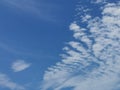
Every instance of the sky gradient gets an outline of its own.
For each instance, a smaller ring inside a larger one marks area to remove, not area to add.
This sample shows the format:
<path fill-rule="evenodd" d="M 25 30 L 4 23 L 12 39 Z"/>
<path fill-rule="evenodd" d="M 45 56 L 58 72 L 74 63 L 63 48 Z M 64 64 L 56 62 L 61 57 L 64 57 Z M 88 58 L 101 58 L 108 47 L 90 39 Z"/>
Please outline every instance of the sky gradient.
<path fill-rule="evenodd" d="M 1 10 L 0 19 L 0 90 L 120 90 L 120 77 L 119 79 L 120 71 L 120 24 L 120 0 L 72 0 L 68 1 L 62 0 L 52 0 L 54 1 L 46 0 L 0 0 L 0 12 Z"/>

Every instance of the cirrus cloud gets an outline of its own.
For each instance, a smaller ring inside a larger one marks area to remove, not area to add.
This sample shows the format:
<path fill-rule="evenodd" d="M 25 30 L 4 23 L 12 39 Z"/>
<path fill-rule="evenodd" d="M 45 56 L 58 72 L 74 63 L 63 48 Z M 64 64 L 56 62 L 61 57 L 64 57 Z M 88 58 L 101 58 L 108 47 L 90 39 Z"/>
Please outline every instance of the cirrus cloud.
<path fill-rule="evenodd" d="M 29 15 L 35 15 L 35 17 L 37 17 L 42 20 L 45 21 L 47 21 L 54 22 L 56 18 L 54 14 L 56 13 L 54 12 L 57 12 L 58 5 L 52 4 L 54 3 L 47 2 L 40 0 L 41 1 L 33 0 L 1 0 L 0 3 L 1 1 L 2 5 L 9 7 L 10 10 L 13 10 L 18 13 L 18 12 L 22 11 L 23 14 L 23 12 Z"/>

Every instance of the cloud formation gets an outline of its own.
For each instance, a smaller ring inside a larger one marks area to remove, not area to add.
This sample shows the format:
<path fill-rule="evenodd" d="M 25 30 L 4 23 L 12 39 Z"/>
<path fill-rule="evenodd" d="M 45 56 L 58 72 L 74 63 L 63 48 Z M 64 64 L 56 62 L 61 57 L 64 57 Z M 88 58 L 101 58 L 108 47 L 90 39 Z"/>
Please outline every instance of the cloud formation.
<path fill-rule="evenodd" d="M 62 61 L 55 64 L 57 65 L 50 67 L 49 67 L 47 71 L 45 73 L 43 80 L 43 85 L 41 86 L 42 90 L 61 90 L 64 88 L 74 87 L 73 88 L 72 90 L 119 90 L 120 88 L 120 77 L 119 79 L 120 71 L 120 34 L 119 36 L 120 30 L 120 11 L 119 13 L 120 7 L 120 2 L 109 2 L 106 0 L 107 2 L 108 3 L 100 2 L 103 0 L 98 0 L 100 3 L 87 2 L 90 4 L 90 8 L 89 5 L 86 9 L 86 6 L 78 5 L 77 10 L 76 20 L 70 25 L 70 30 L 74 32 L 73 36 L 76 40 L 68 42 L 68 46 L 64 47 L 63 49 L 65 53 L 61 55 L 62 57 Z M 100 14 L 98 16 L 95 12 L 99 11 Z M 83 0 L 80 4 L 84 2 Z"/>
<path fill-rule="evenodd" d="M 30 67 L 31 65 L 31 64 L 26 62 L 23 60 L 18 60 L 14 62 L 13 61 L 12 67 L 10 68 L 12 68 L 14 72 L 19 72 L 24 70 Z"/>
<path fill-rule="evenodd" d="M 0 73 L 0 86 L 3 88 L 8 88 L 10 90 L 24 90 L 26 89 L 22 86 L 12 81 L 6 74 Z"/>

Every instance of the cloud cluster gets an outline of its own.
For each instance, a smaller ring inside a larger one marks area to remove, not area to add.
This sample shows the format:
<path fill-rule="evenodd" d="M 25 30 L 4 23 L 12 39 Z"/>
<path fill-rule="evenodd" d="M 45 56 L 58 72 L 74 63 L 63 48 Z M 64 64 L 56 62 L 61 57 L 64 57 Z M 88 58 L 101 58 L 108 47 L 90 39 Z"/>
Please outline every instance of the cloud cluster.
<path fill-rule="evenodd" d="M 80 23 L 79 19 L 73 22 L 70 26 L 70 30 L 74 32 L 73 36 L 76 40 L 68 42 L 68 46 L 64 47 L 63 49 L 65 53 L 61 55 L 62 57 L 62 61 L 57 63 L 56 64 L 56 65 L 49 68 L 48 69 L 45 73 L 43 80 L 43 85 L 41 86 L 42 90 L 61 90 L 64 88 L 74 87 L 73 88 L 72 90 L 118 90 L 120 87 L 120 83 L 119 85 L 120 79 L 119 77 L 120 73 L 120 34 L 120 6 L 120 2 L 115 3 L 113 2 L 108 3 L 108 1 L 106 4 L 100 5 L 96 4 L 99 9 L 100 15 L 93 15 L 92 11 L 93 12 L 96 12 L 94 8 L 95 4 L 93 6 L 91 10 L 91 8 L 83 9 L 82 11 L 81 7 L 77 7 L 78 13 L 84 11 L 84 15 L 78 14 L 81 18 L 81 22 Z M 92 6 L 93 2 L 92 5 L 90 2 L 91 6 Z"/>

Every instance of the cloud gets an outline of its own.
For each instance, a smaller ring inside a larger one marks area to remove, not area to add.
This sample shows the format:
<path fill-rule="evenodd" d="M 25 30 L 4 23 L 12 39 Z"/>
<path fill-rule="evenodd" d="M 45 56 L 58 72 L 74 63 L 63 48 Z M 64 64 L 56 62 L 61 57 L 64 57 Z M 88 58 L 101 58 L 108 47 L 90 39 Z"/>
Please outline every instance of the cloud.
<path fill-rule="evenodd" d="M 4 5 L 8 7 L 9 7 L 9 10 L 11 7 L 11 10 L 15 10 L 15 12 L 20 12 L 21 11 L 25 13 L 28 13 L 28 15 L 35 15 L 35 17 L 37 17 L 41 19 L 41 20 L 48 21 L 54 21 L 55 17 L 54 15 L 56 10 L 58 7 L 58 6 L 52 3 L 50 3 L 40 0 L 41 1 L 33 0 L 4 0 L 0 1 Z"/>
<path fill-rule="evenodd" d="M 119 11 L 120 7 L 120 2 L 115 3 L 113 2 L 109 2 L 111 3 L 107 3 L 102 6 L 98 4 L 96 4 L 98 8 L 92 8 L 96 5 L 94 4 L 89 2 L 90 6 L 93 5 L 93 7 L 88 9 L 92 10 L 90 14 L 89 11 L 84 13 L 84 15 L 82 14 L 77 17 L 82 17 L 81 21 L 78 19 L 72 23 L 71 22 L 70 29 L 74 32 L 73 36 L 76 40 L 68 42 L 68 45 L 63 48 L 64 52 L 65 53 L 61 55 L 62 57 L 62 61 L 57 63 L 53 66 L 49 67 L 47 71 L 46 70 L 43 79 L 43 83 L 41 86 L 42 90 L 63 90 L 61 89 L 72 87 L 72 90 L 119 90 L 120 88 L 120 77 L 119 79 L 120 71 L 120 34 L 119 36 L 120 30 L 120 15 Z M 102 13 L 99 15 L 93 15 L 92 11 L 93 13 L 97 10 Z M 78 13 L 83 11 L 81 11 L 78 6 Z M 88 18 L 85 17 L 87 16 Z"/>
<path fill-rule="evenodd" d="M 23 60 L 18 60 L 14 62 L 13 61 L 12 67 L 10 68 L 12 68 L 14 72 L 19 72 L 24 70 L 30 67 L 31 65 L 31 64 L 26 62 Z"/>
<path fill-rule="evenodd" d="M 8 44 L 1 42 L 0 43 L 0 49 L 4 50 L 10 53 L 20 55 L 26 55 L 30 56 L 34 54 L 32 53 L 25 52 L 18 50 L 16 49 L 18 48 L 13 48 L 13 46 L 11 46 Z"/>
<path fill-rule="evenodd" d="M 94 4 L 95 3 L 104 3 L 108 0 L 92 0 Z"/>
<path fill-rule="evenodd" d="M 8 88 L 10 90 L 25 90 L 25 87 L 22 86 L 12 81 L 11 80 L 6 74 L 0 73 L 0 87 L 4 88 Z"/>

